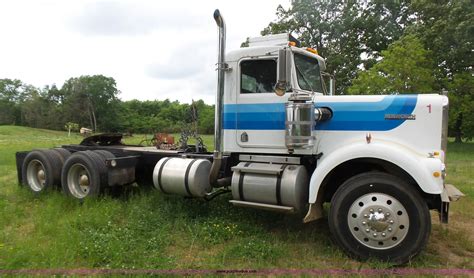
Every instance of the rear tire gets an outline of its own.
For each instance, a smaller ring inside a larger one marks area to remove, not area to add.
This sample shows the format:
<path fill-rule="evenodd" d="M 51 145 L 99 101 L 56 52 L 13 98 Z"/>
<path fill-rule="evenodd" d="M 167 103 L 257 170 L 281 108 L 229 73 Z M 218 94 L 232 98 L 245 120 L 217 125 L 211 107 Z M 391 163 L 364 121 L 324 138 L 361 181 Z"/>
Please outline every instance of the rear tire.
<path fill-rule="evenodd" d="M 60 158 L 62 162 L 62 165 L 68 159 L 71 154 L 71 152 L 66 149 L 62 148 L 55 148 L 51 150 L 54 151 L 58 154 L 59 154 Z"/>
<path fill-rule="evenodd" d="M 116 156 L 112 153 L 108 151 L 104 150 L 95 150 L 92 152 L 99 154 L 104 160 L 104 161 L 108 159 L 114 159 L 115 157 Z"/>
<path fill-rule="evenodd" d="M 431 230 L 431 220 L 428 208 L 426 203 L 415 188 L 397 177 L 384 173 L 364 173 L 353 177 L 340 186 L 332 198 L 329 216 L 329 227 L 334 240 L 346 253 L 355 258 L 365 260 L 372 257 L 396 264 L 404 264 L 420 253 L 427 243 Z"/>
<path fill-rule="evenodd" d="M 68 158 L 63 168 L 61 176 L 63 190 L 66 195 L 78 199 L 83 199 L 87 197 L 95 197 L 101 194 L 103 186 L 106 186 L 106 178 L 107 172 L 104 160 L 97 154 L 90 151 L 81 151 L 73 154 Z"/>
<path fill-rule="evenodd" d="M 40 193 L 45 191 L 49 188 L 53 187 L 55 182 L 53 173 L 54 171 L 51 157 L 43 150 L 35 150 L 29 153 L 28 153 L 23 162 L 22 167 L 22 183 L 28 187 L 32 191 L 36 193 Z"/>
<path fill-rule="evenodd" d="M 22 183 L 35 193 L 40 193 L 45 191 L 49 188 L 58 188 L 60 184 L 61 170 L 63 163 L 58 153 L 52 150 L 34 150 L 27 155 L 22 165 Z"/>

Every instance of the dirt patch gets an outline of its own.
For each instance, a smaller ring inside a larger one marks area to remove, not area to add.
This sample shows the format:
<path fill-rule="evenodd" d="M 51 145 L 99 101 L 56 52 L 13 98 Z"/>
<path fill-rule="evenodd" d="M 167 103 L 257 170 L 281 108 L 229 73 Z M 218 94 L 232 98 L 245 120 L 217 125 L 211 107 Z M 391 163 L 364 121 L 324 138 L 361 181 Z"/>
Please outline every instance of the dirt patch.
<path fill-rule="evenodd" d="M 458 214 L 457 213 L 456 217 L 452 217 L 449 224 L 440 224 L 437 216 L 432 215 L 433 228 L 427 251 L 436 257 L 440 264 L 451 267 L 474 268 L 474 235 L 472 231 L 474 231 L 474 223 L 468 219 Z"/>

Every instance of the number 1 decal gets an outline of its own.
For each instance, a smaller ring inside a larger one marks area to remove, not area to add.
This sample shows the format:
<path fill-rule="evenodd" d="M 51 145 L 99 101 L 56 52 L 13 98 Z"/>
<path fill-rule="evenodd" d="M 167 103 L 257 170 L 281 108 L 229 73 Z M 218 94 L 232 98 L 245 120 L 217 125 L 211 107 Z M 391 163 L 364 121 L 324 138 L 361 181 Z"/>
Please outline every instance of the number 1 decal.
<path fill-rule="evenodd" d="M 431 111 L 432 105 L 430 104 L 428 105 L 427 105 L 429 113 L 431 113 Z"/>

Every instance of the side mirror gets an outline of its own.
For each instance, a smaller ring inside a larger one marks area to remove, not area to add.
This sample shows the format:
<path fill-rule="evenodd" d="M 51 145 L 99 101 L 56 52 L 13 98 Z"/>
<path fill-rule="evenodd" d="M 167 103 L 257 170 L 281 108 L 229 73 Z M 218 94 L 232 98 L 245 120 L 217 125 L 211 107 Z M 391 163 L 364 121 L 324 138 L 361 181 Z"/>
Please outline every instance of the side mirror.
<path fill-rule="evenodd" d="M 278 61 L 277 78 L 277 82 L 274 88 L 274 92 L 279 96 L 283 96 L 286 92 L 288 86 L 287 75 L 287 50 L 285 49 L 280 49 L 278 55 Z"/>

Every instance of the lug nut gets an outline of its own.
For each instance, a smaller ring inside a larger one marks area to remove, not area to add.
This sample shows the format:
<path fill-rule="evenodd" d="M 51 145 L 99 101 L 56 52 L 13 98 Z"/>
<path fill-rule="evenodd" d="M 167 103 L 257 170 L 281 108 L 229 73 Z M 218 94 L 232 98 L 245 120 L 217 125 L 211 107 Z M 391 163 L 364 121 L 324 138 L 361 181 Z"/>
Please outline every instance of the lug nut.
<path fill-rule="evenodd" d="M 379 207 L 378 212 L 382 212 L 382 208 L 380 208 Z"/>
<path fill-rule="evenodd" d="M 364 222 L 363 220 L 362 225 L 366 225 L 367 224 L 365 220 Z"/>
<path fill-rule="evenodd" d="M 387 211 L 386 216 L 390 216 L 390 213 L 388 212 Z"/>
<path fill-rule="evenodd" d="M 392 227 L 391 229 L 389 226 L 388 231 L 392 231 Z"/>
<path fill-rule="evenodd" d="M 370 233 L 370 229 L 366 229 L 367 234 L 369 231 Z"/>
<path fill-rule="evenodd" d="M 384 233 L 380 234 L 384 237 L 386 236 L 386 233 Z"/>
<path fill-rule="evenodd" d="M 395 222 L 392 220 L 390 220 L 389 223 L 392 224 Z"/>
<path fill-rule="evenodd" d="M 368 210 L 372 213 L 374 212 L 374 209 L 372 209 Z"/>
<path fill-rule="evenodd" d="M 364 214 L 364 218 L 368 218 L 369 217 L 368 214 Z"/>
<path fill-rule="evenodd" d="M 373 237 L 377 237 L 377 233 L 373 233 Z"/>

